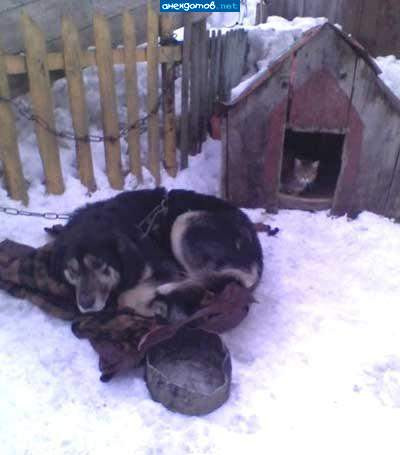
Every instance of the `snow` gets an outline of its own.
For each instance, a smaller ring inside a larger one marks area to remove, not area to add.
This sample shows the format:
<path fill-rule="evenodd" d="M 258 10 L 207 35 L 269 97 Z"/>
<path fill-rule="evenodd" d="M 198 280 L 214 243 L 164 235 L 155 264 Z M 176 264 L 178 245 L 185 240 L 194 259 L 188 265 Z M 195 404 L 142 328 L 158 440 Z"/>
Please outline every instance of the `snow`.
<path fill-rule="evenodd" d="M 104 454 L 113 452 L 143 454 L 182 453 L 209 454 L 234 453 L 287 453 L 295 449 L 312 453 L 377 453 L 378 449 L 389 453 L 397 453 L 397 426 L 400 404 L 399 305 L 400 284 L 398 279 L 400 239 L 399 226 L 381 217 L 366 212 L 353 222 L 343 218 L 333 219 L 324 212 L 316 214 L 284 210 L 275 216 L 267 215 L 261 210 L 247 211 L 255 221 L 264 221 L 282 229 L 276 238 L 260 234 L 266 266 L 262 282 L 256 292 L 258 302 L 240 326 L 223 336 L 232 356 L 233 378 L 231 397 L 223 407 L 206 417 L 191 418 L 171 413 L 151 400 L 142 378 L 143 370 L 133 371 L 104 384 L 98 380 L 97 357 L 86 341 L 77 340 L 70 331 L 68 324 L 48 316 L 30 304 L 1 293 L 0 306 L 0 393 L 2 405 L 0 411 L 0 441 L 3 454 Z M 42 228 L 51 221 L 1 216 L 2 235 L 37 246 L 46 240 Z M 58 207 L 71 206 L 67 195 L 58 198 Z M 209 170 L 205 164 L 202 176 Z"/>
<path fill-rule="evenodd" d="M 400 97 L 400 60 L 395 57 L 396 56 L 390 55 L 385 57 L 381 56 L 376 58 L 376 62 L 382 71 L 382 72 L 379 76 L 383 81 L 393 92 L 397 97 Z"/>
<path fill-rule="evenodd" d="M 313 213 L 281 210 L 278 215 L 269 215 L 259 209 L 246 211 L 251 218 L 281 228 L 276 238 L 260 234 L 265 262 L 263 279 L 255 294 L 258 301 L 240 326 L 223 336 L 232 356 L 233 380 L 230 399 L 222 408 L 205 417 L 187 417 L 172 413 L 151 400 L 143 379 L 143 368 L 118 376 L 106 384 L 100 382 L 96 355 L 88 343 L 73 337 L 68 323 L 48 316 L 26 301 L 15 299 L 0 290 L 0 448 L 3 455 L 61 455 L 131 453 L 136 455 L 187 454 L 297 453 L 320 454 L 378 453 L 397 454 L 400 404 L 399 304 L 400 286 L 400 226 L 391 221 L 370 213 L 363 213 L 354 221 L 330 217 L 327 212 Z M 49 196 L 44 192 L 43 173 L 31 124 L 20 121 L 20 145 L 25 174 L 29 182 L 30 210 L 65 213 L 82 204 L 112 196 L 118 193 L 110 188 L 106 179 L 103 146 L 98 144 L 92 146 L 98 191 L 90 195 L 78 181 L 73 145 L 66 141 L 60 144 L 62 165 L 67 191 L 61 196 Z M 168 188 L 182 187 L 212 194 L 219 193 L 220 143 L 208 139 L 200 155 L 190 158 L 190 167 L 173 179 L 163 173 L 162 182 Z M 273 18 L 258 31 L 250 29 L 255 64 L 268 65 L 269 55 L 277 55 L 316 20 L 305 19 L 289 21 Z M 0 241 L 7 238 L 39 247 L 48 240 L 42 228 L 54 223 L 44 219 L 0 214 Z M 100 133 L 98 89 L 96 71 L 89 69 L 84 72 L 91 113 L 91 133 Z M 60 79 L 54 86 L 57 124 L 61 129 L 70 128 L 65 81 Z M 398 87 L 400 71 L 394 58 L 376 59 Z M 125 177 L 125 189 L 152 187 L 154 182 L 147 170 L 141 187 L 130 174 Z M 123 73 L 118 67 L 116 73 L 120 117 L 124 119 Z M 0 185 L 0 206 L 22 207 L 7 197 L 5 189 Z M 144 109 L 145 78 L 143 66 L 139 73 L 141 104 Z M 122 141 L 124 171 L 127 167 L 126 143 Z M 261 35 L 268 38 L 266 45 L 259 45 Z"/>

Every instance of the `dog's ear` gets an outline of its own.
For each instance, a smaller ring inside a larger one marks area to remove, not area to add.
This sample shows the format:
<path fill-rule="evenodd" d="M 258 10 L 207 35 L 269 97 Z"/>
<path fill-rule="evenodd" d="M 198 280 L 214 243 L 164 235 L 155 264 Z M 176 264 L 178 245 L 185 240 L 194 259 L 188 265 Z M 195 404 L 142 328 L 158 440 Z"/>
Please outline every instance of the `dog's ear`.
<path fill-rule="evenodd" d="M 65 259 L 67 251 L 67 246 L 61 241 L 57 240 L 53 242 L 52 249 L 50 256 L 49 265 L 49 272 L 50 276 L 60 282 L 65 282 L 64 272 L 65 264 L 66 266 Z"/>
<path fill-rule="evenodd" d="M 117 232 L 115 234 L 116 248 L 122 267 L 123 282 L 128 287 L 134 286 L 140 279 L 144 271 L 146 263 L 145 256 L 139 242 L 135 242 L 133 241 L 123 233 Z"/>

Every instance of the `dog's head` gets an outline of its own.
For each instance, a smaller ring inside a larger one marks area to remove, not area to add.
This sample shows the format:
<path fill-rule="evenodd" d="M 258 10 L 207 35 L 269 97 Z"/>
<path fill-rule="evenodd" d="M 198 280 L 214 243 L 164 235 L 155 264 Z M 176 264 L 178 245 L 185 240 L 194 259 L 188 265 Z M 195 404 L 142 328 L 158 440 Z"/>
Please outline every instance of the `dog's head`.
<path fill-rule="evenodd" d="M 75 288 L 76 304 L 82 313 L 103 311 L 113 292 L 117 292 L 133 286 L 139 282 L 146 270 L 146 263 L 139 239 L 137 241 L 118 232 L 95 232 L 97 230 L 81 231 L 71 231 L 57 239 L 54 245 L 54 250 L 52 268 L 57 278 L 63 280 Z"/>
<path fill-rule="evenodd" d="M 64 276 L 68 283 L 75 287 L 77 306 L 82 313 L 91 312 L 97 312 L 104 309 L 111 293 L 119 285 L 121 278 L 120 272 L 101 258 L 90 254 L 85 254 L 80 261 L 77 257 L 69 259 L 63 272 Z"/>

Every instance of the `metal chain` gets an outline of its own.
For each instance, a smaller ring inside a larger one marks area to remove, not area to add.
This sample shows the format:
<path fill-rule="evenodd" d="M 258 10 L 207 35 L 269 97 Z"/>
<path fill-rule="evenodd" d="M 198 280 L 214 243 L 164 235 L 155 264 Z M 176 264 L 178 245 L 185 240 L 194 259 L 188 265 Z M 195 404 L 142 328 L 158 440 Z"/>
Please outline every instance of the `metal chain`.
<path fill-rule="evenodd" d="M 142 232 L 142 237 L 147 237 L 155 226 L 157 220 L 160 215 L 165 216 L 167 212 L 168 208 L 168 201 L 166 196 L 161 202 L 161 203 L 148 213 L 146 217 L 137 225 Z M 39 217 L 49 220 L 66 220 L 70 219 L 72 215 L 67 213 L 61 214 L 53 212 L 43 212 L 45 213 L 22 210 L 15 208 L 8 207 L 4 207 L 0 206 L 0 213 L 4 213 L 8 215 L 16 216 Z"/>
<path fill-rule="evenodd" d="M 147 115 L 130 125 L 120 128 L 118 136 L 96 135 L 91 134 L 84 136 L 77 136 L 73 131 L 61 131 L 56 128 L 51 127 L 43 118 L 31 112 L 30 108 L 28 108 L 10 98 L 0 96 L 0 102 L 5 102 L 11 104 L 22 117 L 38 124 L 48 132 L 57 137 L 86 143 L 95 142 L 109 142 L 113 143 L 124 137 L 126 137 L 131 130 L 139 128 L 141 132 L 145 131 L 147 122 L 150 116 L 158 113 L 163 97 L 162 93 L 158 98 L 156 105 Z"/>
<path fill-rule="evenodd" d="M 152 230 L 155 226 L 157 220 L 160 215 L 165 216 L 168 210 L 168 194 L 161 202 L 158 206 L 157 206 L 151 211 L 149 213 L 138 225 L 142 232 L 142 237 L 146 237 Z"/>
<path fill-rule="evenodd" d="M 123 137 L 126 137 L 131 130 L 138 128 L 142 131 L 146 128 L 146 123 L 151 115 L 157 114 L 163 99 L 163 93 L 161 93 L 157 100 L 155 108 L 148 113 L 145 117 L 141 118 L 136 122 L 130 125 L 126 126 L 120 128 L 118 136 L 91 135 L 83 136 L 77 136 L 73 131 L 61 131 L 52 127 L 43 119 L 39 116 L 32 113 L 30 109 L 10 98 L 0 96 L 0 102 L 5 102 L 11 104 L 21 116 L 30 121 L 36 122 L 50 133 L 57 137 L 64 138 L 80 142 L 114 142 Z M 10 207 L 4 207 L 0 206 L 0 213 L 16 216 L 18 215 L 32 217 L 39 217 L 51 220 L 63 219 L 67 220 L 72 216 L 69 214 L 60 214 L 52 212 L 44 212 L 44 213 L 28 211 Z M 157 216 L 149 222 L 151 228 Z M 180 77 L 175 71 L 174 81 Z M 147 222 L 147 216 L 143 222 Z M 152 213 L 148 215 L 154 215 Z"/>
<path fill-rule="evenodd" d="M 84 143 L 97 142 L 109 142 L 114 143 L 123 137 L 127 137 L 131 130 L 138 129 L 141 133 L 146 131 L 147 122 L 150 117 L 158 113 L 163 100 L 163 93 L 161 93 L 158 98 L 155 106 L 149 113 L 132 124 L 126 126 L 120 127 L 118 136 L 100 135 L 89 134 L 85 136 L 78 136 L 72 131 L 62 131 L 52 127 L 41 117 L 33 113 L 31 108 L 25 106 L 9 97 L 0 96 L 0 102 L 5 102 L 13 106 L 15 109 L 21 116 L 29 121 L 35 122 L 51 134 L 57 137 Z M 174 79 L 174 83 L 180 76 L 175 70 Z"/>
<path fill-rule="evenodd" d="M 49 220 L 66 219 L 66 220 L 70 218 L 72 216 L 69 214 L 59 214 L 52 212 L 44 212 L 44 213 L 28 211 L 9 207 L 4 207 L 0 206 L 0 213 L 4 213 L 9 215 L 13 215 L 15 216 L 19 215 L 31 217 L 39 217 L 44 218 Z"/>

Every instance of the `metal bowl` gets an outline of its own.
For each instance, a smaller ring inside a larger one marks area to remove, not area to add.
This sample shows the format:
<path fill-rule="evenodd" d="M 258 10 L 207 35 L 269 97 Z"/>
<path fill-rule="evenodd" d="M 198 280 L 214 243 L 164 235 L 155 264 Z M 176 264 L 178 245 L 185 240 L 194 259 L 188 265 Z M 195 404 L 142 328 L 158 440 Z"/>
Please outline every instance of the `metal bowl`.
<path fill-rule="evenodd" d="M 229 397 L 231 378 L 231 362 L 229 352 L 219 336 L 213 333 L 198 329 L 191 329 L 183 328 L 172 338 L 158 345 L 147 354 L 146 361 L 146 383 L 153 399 L 160 402 L 170 410 L 189 415 L 204 415 L 220 407 Z"/>

